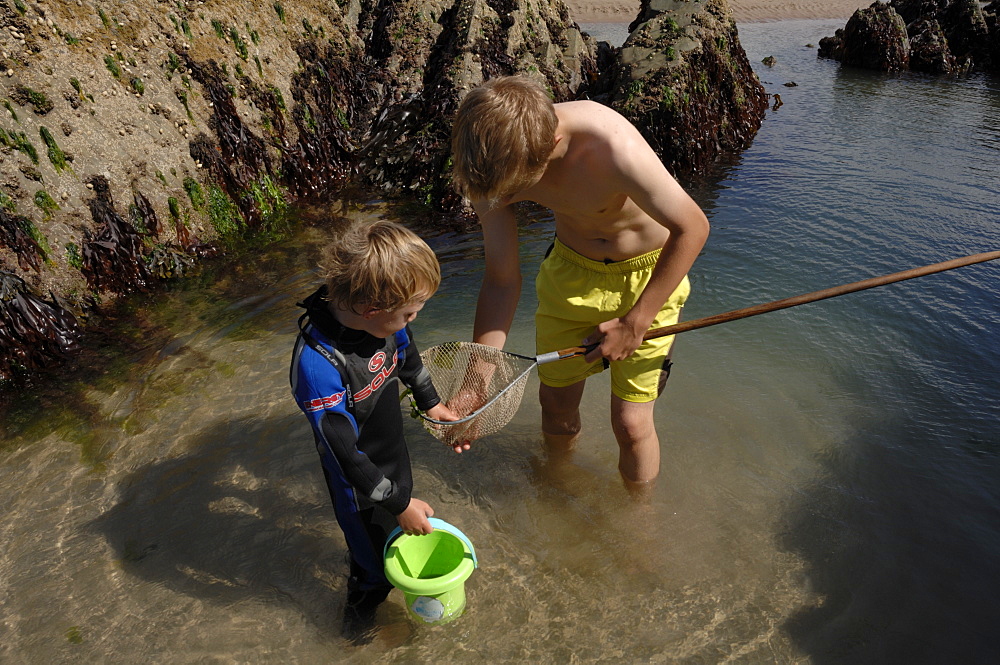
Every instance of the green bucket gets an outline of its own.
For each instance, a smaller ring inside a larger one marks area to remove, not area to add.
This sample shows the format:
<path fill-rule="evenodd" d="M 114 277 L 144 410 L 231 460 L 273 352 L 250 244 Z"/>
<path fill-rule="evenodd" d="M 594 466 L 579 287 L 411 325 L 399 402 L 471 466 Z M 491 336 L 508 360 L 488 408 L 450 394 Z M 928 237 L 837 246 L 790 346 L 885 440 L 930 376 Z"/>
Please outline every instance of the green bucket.
<path fill-rule="evenodd" d="M 389 535 L 384 551 L 385 574 L 390 583 L 404 593 L 408 614 L 421 623 L 438 625 L 450 622 L 461 615 L 466 605 L 464 584 L 478 564 L 473 546 L 467 537 L 455 527 L 439 519 L 428 518 L 435 531 L 426 535 L 405 535 L 399 527 Z"/>

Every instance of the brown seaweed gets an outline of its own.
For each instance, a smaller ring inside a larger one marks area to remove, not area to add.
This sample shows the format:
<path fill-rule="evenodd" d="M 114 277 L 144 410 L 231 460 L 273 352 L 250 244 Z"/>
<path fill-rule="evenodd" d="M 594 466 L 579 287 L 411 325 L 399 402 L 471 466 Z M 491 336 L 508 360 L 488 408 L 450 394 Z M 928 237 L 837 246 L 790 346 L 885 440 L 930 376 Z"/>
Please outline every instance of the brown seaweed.
<path fill-rule="evenodd" d="M 81 330 L 77 320 L 69 311 L 54 301 L 46 301 L 33 292 L 23 280 L 9 272 L 0 269 L 0 356 L 0 380 L 7 381 L 15 378 L 26 370 L 40 370 L 64 360 L 69 354 L 78 350 Z"/>
<path fill-rule="evenodd" d="M 19 266 L 24 271 L 33 270 L 38 271 L 44 256 L 43 250 L 27 230 L 30 223 L 25 217 L 11 214 L 0 208 L 0 243 L 12 250 L 17 258 Z"/>
<path fill-rule="evenodd" d="M 93 218 L 98 225 L 96 236 L 85 230 L 85 239 L 82 245 L 83 273 L 91 289 L 95 291 L 109 291 L 122 294 L 147 288 L 150 281 L 150 274 L 145 261 L 141 236 L 131 225 L 116 212 L 107 180 L 102 176 L 95 176 L 87 182 L 94 188 L 95 197 L 88 202 Z"/>
<path fill-rule="evenodd" d="M 155 211 L 149 201 L 138 189 L 133 190 L 133 202 L 140 218 L 150 236 L 157 239 L 162 231 L 162 226 L 159 221 Z"/>

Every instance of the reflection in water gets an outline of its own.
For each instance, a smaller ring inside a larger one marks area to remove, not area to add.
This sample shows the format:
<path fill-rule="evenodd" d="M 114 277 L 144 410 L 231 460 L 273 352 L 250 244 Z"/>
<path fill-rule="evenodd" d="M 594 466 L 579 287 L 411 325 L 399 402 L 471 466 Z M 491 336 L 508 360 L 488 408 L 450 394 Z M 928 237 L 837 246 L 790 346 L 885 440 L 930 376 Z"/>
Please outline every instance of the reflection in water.
<path fill-rule="evenodd" d="M 169 293 L 138 325 L 95 351 L 94 369 L 5 419 L 0 452 L 1 625 L 0 660 L 7 662 L 447 662 L 886 663 L 997 662 L 1000 649 L 991 627 L 1000 621 L 995 571 L 1000 550 L 997 489 L 1000 409 L 1000 265 L 977 266 L 690 333 L 678 338 L 674 371 L 656 411 L 663 457 L 661 477 L 647 502 L 633 503 L 620 482 L 604 374 L 589 380 L 579 447 L 570 457 L 549 457 L 541 445 L 535 377 L 512 424 L 458 456 L 407 421 L 417 495 L 472 539 L 482 567 L 467 583 L 468 610 L 453 624 L 430 628 L 410 624 L 399 593 L 380 609 L 378 640 L 352 648 L 338 636 L 346 561 L 308 429 L 289 398 L 287 371 L 300 299 L 314 288 L 316 253 L 326 231 L 310 227 L 289 243 L 193 288 Z M 686 319 L 704 316 L 996 247 L 998 153 L 989 133 L 999 125 L 996 84 L 850 72 L 802 47 L 840 27 L 832 22 L 788 22 L 740 27 L 751 63 L 773 54 L 778 62 L 760 76 L 785 102 L 767 118 L 752 148 L 692 189 L 713 222 L 713 236 L 696 266 Z M 443 263 L 443 284 L 413 325 L 422 347 L 469 337 L 483 263 L 476 233 L 424 232 Z M 551 219 L 527 209 L 521 218 L 526 285 L 507 347 L 531 354 L 533 347 L 531 275 L 552 239 Z M 342 213 L 359 219 L 383 214 L 372 206 Z"/>

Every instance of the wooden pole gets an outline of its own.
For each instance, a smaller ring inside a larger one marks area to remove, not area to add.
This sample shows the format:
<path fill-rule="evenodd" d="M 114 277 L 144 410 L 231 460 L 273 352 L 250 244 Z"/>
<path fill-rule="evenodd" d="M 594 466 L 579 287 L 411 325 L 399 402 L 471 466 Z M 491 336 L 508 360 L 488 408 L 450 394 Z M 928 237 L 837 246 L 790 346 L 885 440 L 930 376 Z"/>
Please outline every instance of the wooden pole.
<path fill-rule="evenodd" d="M 926 266 L 885 275 L 771 302 L 650 330 L 644 336 L 645 340 L 702 328 L 834 297 L 897 282 L 945 271 L 978 263 L 1000 259 L 1000 250 L 972 255 Z"/>

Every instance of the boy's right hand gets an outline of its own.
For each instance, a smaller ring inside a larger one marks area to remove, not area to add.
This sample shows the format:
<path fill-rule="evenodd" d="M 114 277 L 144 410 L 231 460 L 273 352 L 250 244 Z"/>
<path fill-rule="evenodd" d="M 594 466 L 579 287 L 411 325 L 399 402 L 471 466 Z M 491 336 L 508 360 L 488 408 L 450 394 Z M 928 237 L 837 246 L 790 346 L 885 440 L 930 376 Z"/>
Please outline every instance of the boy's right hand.
<path fill-rule="evenodd" d="M 446 430 L 445 444 L 452 448 L 456 453 L 460 453 L 464 450 L 469 450 L 473 438 L 465 433 L 466 427 L 460 427 L 460 433 L 454 436 L 450 430 Z M 427 415 L 433 419 L 445 422 L 459 420 L 462 416 L 447 405 L 440 403 L 427 411 Z"/>
<path fill-rule="evenodd" d="M 404 532 L 409 535 L 423 535 L 430 534 L 433 530 L 428 518 L 433 516 L 434 512 L 430 505 L 419 499 L 411 497 L 410 501 L 406 509 L 397 516 L 397 522 Z"/>

